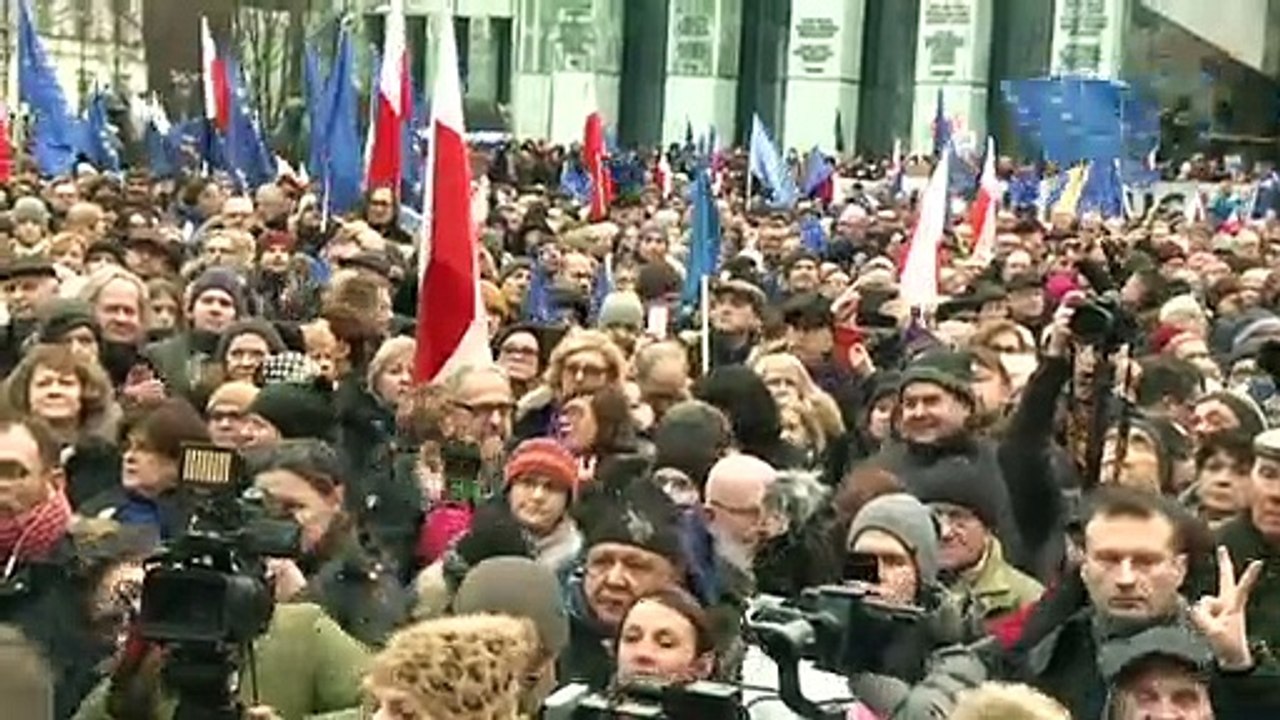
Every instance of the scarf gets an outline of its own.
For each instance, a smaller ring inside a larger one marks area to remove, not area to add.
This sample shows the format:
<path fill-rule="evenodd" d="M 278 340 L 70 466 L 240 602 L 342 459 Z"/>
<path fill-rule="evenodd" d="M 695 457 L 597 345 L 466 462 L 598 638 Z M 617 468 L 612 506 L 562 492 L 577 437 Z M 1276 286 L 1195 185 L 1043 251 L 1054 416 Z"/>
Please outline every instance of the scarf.
<path fill-rule="evenodd" d="M 5 575 L 9 574 L 17 561 L 38 560 L 48 557 L 65 534 L 70 524 L 72 512 L 65 493 L 59 490 L 39 504 L 15 517 L 0 518 L 0 553 L 7 557 Z"/>

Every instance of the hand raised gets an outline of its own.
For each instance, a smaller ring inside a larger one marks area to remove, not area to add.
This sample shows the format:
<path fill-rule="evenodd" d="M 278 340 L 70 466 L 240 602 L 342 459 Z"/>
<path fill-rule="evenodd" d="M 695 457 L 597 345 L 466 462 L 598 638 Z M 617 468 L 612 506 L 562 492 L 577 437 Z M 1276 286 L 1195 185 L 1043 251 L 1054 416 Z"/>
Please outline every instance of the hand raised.
<path fill-rule="evenodd" d="M 1226 669 L 1248 669 L 1253 663 L 1248 641 L 1246 620 L 1248 601 L 1261 573 L 1262 563 L 1257 560 L 1251 562 L 1237 579 L 1233 560 L 1226 548 L 1220 546 L 1217 550 L 1219 578 L 1217 596 L 1203 596 L 1191 609 L 1191 621 L 1210 643 L 1220 666 Z"/>

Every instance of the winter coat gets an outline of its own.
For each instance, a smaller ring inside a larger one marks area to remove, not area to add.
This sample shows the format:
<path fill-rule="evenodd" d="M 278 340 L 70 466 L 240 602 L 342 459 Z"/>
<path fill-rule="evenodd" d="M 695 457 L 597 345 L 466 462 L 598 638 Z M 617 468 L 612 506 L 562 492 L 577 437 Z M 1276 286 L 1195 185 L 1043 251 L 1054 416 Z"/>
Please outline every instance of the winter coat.
<path fill-rule="evenodd" d="M 187 526 L 191 516 L 193 500 L 180 489 L 168 491 L 153 500 L 131 495 L 123 486 L 115 486 L 85 501 L 78 509 L 79 516 L 114 520 L 124 524 L 151 525 L 162 540 L 180 535 Z M 143 520 L 128 516 L 131 506 L 139 507 L 150 506 L 152 516 Z"/>
<path fill-rule="evenodd" d="M 73 509 L 79 510 L 86 502 L 106 492 L 120 487 L 122 459 L 119 447 L 103 438 L 91 436 L 82 438 L 65 450 L 66 455 L 63 464 L 66 480 L 67 495 Z"/>
<path fill-rule="evenodd" d="M 247 663 L 241 668 L 240 697 L 247 706 L 257 697 L 259 703 L 271 707 L 284 720 L 300 720 L 314 714 L 330 712 L 357 706 L 362 701 L 361 682 L 370 660 L 369 650 L 346 633 L 315 604 L 284 604 L 276 606 L 269 629 L 254 642 L 256 677 L 250 671 Z M 106 710 L 110 680 L 103 680 L 75 714 L 75 720 L 109 720 L 113 716 Z M 162 699 L 159 718 L 171 718 L 176 707 L 176 698 L 167 696 Z"/>
<path fill-rule="evenodd" d="M 551 389 L 545 386 L 539 386 L 518 400 L 509 448 L 513 448 L 526 439 L 551 436 L 555 430 L 555 420 L 558 410 L 558 404 Z"/>
<path fill-rule="evenodd" d="M 307 257 L 300 255 L 294 257 L 285 273 L 279 274 L 260 272 L 254 280 L 256 294 L 262 299 L 262 316 L 271 321 L 304 322 L 312 320 L 320 313 L 322 285 L 313 275 L 311 263 Z"/>
<path fill-rule="evenodd" d="M 142 354 L 152 363 L 159 377 L 172 394 L 192 398 L 194 391 L 201 387 L 214 364 L 213 353 L 220 335 L 187 330 L 164 340 L 147 345 Z M 203 408 L 203 403 L 195 406 Z"/>
<path fill-rule="evenodd" d="M 87 611 L 89 590 L 76 573 L 76 549 L 69 536 L 58 546 L 46 561 L 18 564 L 0 595 L 0 624 L 13 625 L 43 654 L 50 665 L 54 682 L 55 718 L 68 718 L 97 679 L 96 668 L 103 658 L 91 628 Z"/>
<path fill-rule="evenodd" d="M 412 471 L 417 449 L 403 442 L 398 434 L 394 415 L 365 389 L 362 382 L 352 375 L 341 383 L 335 397 L 338 432 L 337 450 L 344 469 L 344 497 L 346 508 L 369 533 L 378 549 L 396 564 L 398 576 L 406 579 L 414 569 L 413 553 L 424 510 L 422 491 Z"/>
<path fill-rule="evenodd" d="M 1016 569 L 1005 560 L 1000 542 L 993 538 L 986 554 L 976 567 L 962 574 L 948 585 L 948 589 L 967 598 L 976 605 L 977 612 L 984 618 L 993 618 L 1014 612 L 1038 599 L 1043 593 L 1043 586 L 1036 580 Z"/>
<path fill-rule="evenodd" d="M 576 570 L 567 574 L 564 586 L 570 629 L 569 643 L 558 659 L 557 678 L 562 685 L 572 682 L 581 682 L 594 689 L 602 689 L 608 686 L 616 671 L 616 662 L 611 649 L 615 633 L 602 625 L 594 615 L 585 596 L 584 579 L 582 573 Z"/>
<path fill-rule="evenodd" d="M 355 536 L 344 532 L 335 549 L 326 560 L 310 571 L 303 569 L 308 581 L 298 601 L 316 603 L 350 635 L 364 644 L 375 647 L 381 647 L 392 632 L 408 620 L 412 596 L 400 583 L 394 568 L 360 546 Z"/>

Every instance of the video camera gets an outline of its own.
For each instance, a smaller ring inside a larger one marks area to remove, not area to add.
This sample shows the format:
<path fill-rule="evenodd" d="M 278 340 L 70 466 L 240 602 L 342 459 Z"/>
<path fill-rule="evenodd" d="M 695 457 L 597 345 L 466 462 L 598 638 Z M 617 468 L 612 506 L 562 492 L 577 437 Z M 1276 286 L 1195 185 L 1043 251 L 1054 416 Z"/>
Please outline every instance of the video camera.
<path fill-rule="evenodd" d="M 578 683 L 568 685 L 556 691 L 543 703 L 541 720 L 611 720 L 668 718 L 674 720 L 693 718 L 700 720 L 735 720 L 745 716 L 741 701 L 741 691 L 737 686 L 705 681 L 683 684 L 632 682 L 607 692 L 592 692 L 588 686 Z"/>
<path fill-rule="evenodd" d="M 300 531 L 294 522 L 269 518 L 258 500 L 244 495 L 249 480 L 237 451 L 209 446 L 184 446 L 179 468 L 180 488 L 194 506 L 186 533 L 169 542 L 146 562 L 138 626 L 142 639 L 171 646 L 172 651 L 165 672 L 166 681 L 179 692 L 178 718 L 238 718 L 242 715 L 231 693 L 242 653 L 268 628 L 274 609 L 274 595 L 266 576 L 264 559 L 270 557 L 292 558 L 298 556 Z"/>
<path fill-rule="evenodd" d="M 1071 332 L 1081 343 L 1099 348 L 1109 352 L 1118 349 L 1138 335 L 1138 322 L 1123 306 L 1117 293 L 1109 292 L 1096 298 L 1085 300 L 1076 306 L 1069 322 Z"/>

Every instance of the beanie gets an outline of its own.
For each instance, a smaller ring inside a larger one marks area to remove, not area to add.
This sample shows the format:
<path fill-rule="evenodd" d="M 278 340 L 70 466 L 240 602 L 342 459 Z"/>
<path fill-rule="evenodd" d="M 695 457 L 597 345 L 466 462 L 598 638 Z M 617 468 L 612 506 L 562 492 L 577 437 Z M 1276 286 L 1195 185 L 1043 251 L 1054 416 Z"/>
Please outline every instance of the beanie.
<path fill-rule="evenodd" d="M 16 225 L 25 222 L 33 222 L 44 226 L 49 221 L 50 213 L 44 201 L 39 198 L 31 196 L 26 196 L 17 199 L 12 208 L 11 213 L 12 220 Z"/>
<path fill-rule="evenodd" d="M 972 379 L 971 358 L 970 353 L 947 350 L 933 350 L 920 355 L 907 366 L 901 377 L 900 389 L 904 390 L 913 383 L 929 383 L 937 385 L 971 406 L 976 403 L 971 384 Z"/>
<path fill-rule="evenodd" d="M 631 292 L 611 292 L 604 298 L 599 311 L 597 325 L 600 329 L 605 329 L 611 326 L 625 326 L 638 330 L 643 327 L 644 319 L 644 308 L 638 296 Z"/>
<path fill-rule="evenodd" d="M 863 506 L 853 520 L 847 538 L 851 548 L 859 535 L 868 530 L 880 530 L 893 536 L 903 543 L 915 559 L 922 586 L 936 582 L 938 570 L 939 538 L 932 513 L 920 500 L 906 493 L 895 493 L 878 497 Z"/>
<path fill-rule="evenodd" d="M 972 459 L 962 455 L 947 457 L 912 475 L 912 489 L 915 496 L 924 504 L 943 503 L 967 509 L 977 516 L 988 529 L 995 529 L 999 522 L 998 514 L 1002 498 L 994 494 L 992 485 L 981 477 L 979 467 Z"/>
<path fill-rule="evenodd" d="M 556 441 L 546 438 L 535 438 L 524 441 L 516 447 L 506 465 L 504 475 L 507 486 L 530 476 L 541 477 L 552 483 L 556 488 L 568 492 L 571 496 L 577 491 L 578 467 L 572 455 Z"/>
<path fill-rule="evenodd" d="M 453 599 L 453 613 L 459 615 L 482 613 L 494 613 L 530 619 L 536 627 L 542 650 L 552 656 L 560 655 L 569 642 L 569 624 L 557 578 L 551 569 L 527 557 L 504 556 L 490 558 L 479 563 L 466 573 Z"/>
<path fill-rule="evenodd" d="M 294 439 L 311 438 L 330 442 L 334 420 L 330 394 L 316 384 L 276 383 L 264 386 L 249 407 L 248 412 L 259 416 L 277 429 L 283 439 Z"/>
<path fill-rule="evenodd" d="M 97 338 L 100 334 L 91 306 L 86 302 L 72 298 L 54 298 L 42 304 L 38 310 L 38 338 L 41 343 L 59 343 L 72 331 L 81 327 L 88 327 Z"/>
<path fill-rule="evenodd" d="M 246 307 L 243 281 L 237 273 L 229 268 L 219 267 L 213 267 L 204 271 L 192 284 L 189 289 L 187 310 L 190 311 L 192 306 L 202 294 L 210 290 L 219 290 L 225 292 L 232 298 L 238 317 L 246 315 Z"/>
<path fill-rule="evenodd" d="M 1228 390 L 1221 390 L 1203 395 L 1196 403 L 1214 400 L 1218 401 L 1227 406 L 1240 422 L 1240 431 L 1251 437 L 1259 434 L 1267 429 L 1267 419 L 1256 401 L 1247 395 Z"/>

